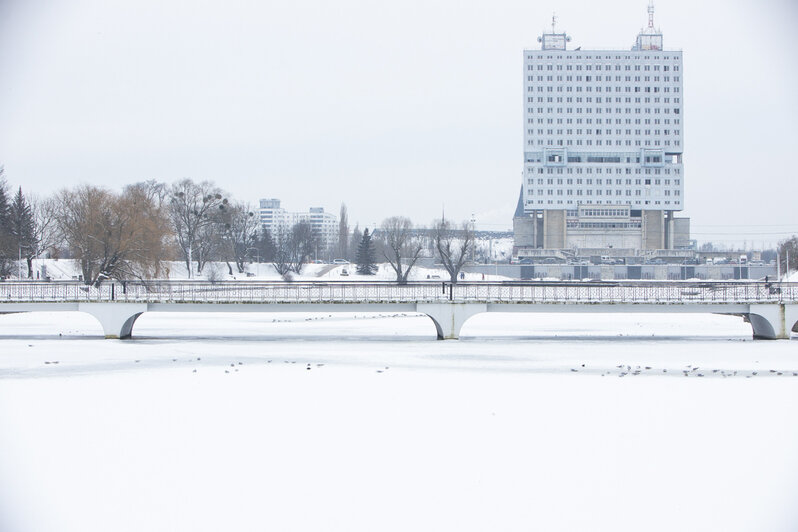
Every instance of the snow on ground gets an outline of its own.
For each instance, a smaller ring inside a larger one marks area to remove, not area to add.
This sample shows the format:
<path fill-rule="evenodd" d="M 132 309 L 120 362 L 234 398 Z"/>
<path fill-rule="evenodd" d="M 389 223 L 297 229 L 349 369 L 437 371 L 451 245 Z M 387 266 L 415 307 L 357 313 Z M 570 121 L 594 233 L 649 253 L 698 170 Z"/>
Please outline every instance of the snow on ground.
<path fill-rule="evenodd" d="M 435 341 L 431 320 L 412 314 L 145 314 L 136 322 L 133 341 L 103 341 L 98 323 L 78 312 L 0 315 L 0 531 L 35 531 L 404 530 L 796 530 L 798 511 L 794 504 L 798 490 L 798 426 L 793 422 L 798 396 L 798 352 L 793 341 L 752 341 L 750 326 L 735 317 L 706 315 L 479 315 L 465 324 L 463 341 Z"/>
<path fill-rule="evenodd" d="M 511 237 L 505 237 L 503 238 L 477 238 L 475 241 L 475 247 L 477 255 L 486 257 L 492 261 L 506 261 L 511 258 L 515 240 Z"/>
<path fill-rule="evenodd" d="M 295 281 L 395 281 L 397 275 L 388 263 L 377 264 L 378 270 L 375 275 L 361 275 L 357 273 L 355 264 L 307 264 L 303 266 L 301 274 L 292 276 Z M 193 279 L 204 280 L 211 278 L 222 280 L 278 281 L 282 279 L 271 263 L 245 263 L 245 273 L 239 273 L 235 265 L 231 265 L 234 273 L 230 276 L 227 264 L 222 262 L 207 263 L 201 274 L 195 274 Z M 75 261 L 68 259 L 35 259 L 33 271 L 41 273 L 43 265 L 47 276 L 54 280 L 76 280 L 81 273 L 79 265 Z M 411 271 L 410 281 L 431 280 L 449 280 L 449 276 L 445 269 L 416 266 Z M 164 265 L 164 278 L 174 280 L 185 280 L 189 278 L 185 264 L 178 261 L 166 261 Z M 500 281 L 510 279 L 504 276 L 489 274 L 471 273 L 465 272 L 465 279 L 469 281 Z"/>

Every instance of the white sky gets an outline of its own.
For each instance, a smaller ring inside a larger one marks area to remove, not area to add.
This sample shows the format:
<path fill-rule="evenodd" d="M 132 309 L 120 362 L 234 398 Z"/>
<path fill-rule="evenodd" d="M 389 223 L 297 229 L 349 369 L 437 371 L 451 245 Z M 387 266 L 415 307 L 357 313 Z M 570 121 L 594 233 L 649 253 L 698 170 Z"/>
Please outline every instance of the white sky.
<path fill-rule="evenodd" d="M 41 194 L 84 182 L 115 188 L 139 180 L 212 179 L 242 201 L 277 196 L 290 211 L 320 205 L 333 212 L 346 201 L 351 220 L 370 225 L 397 213 L 426 225 L 445 208 L 448 217 L 466 219 L 475 214 L 479 229 L 509 229 L 520 186 L 523 157 L 522 49 L 539 47 L 536 39 L 556 11 L 559 25 L 574 38 L 570 47 L 628 49 L 647 20 L 645 0 L 460 2 L 456 1 L 345 1 L 329 2 L 41 0 L 0 0 L 0 158 L 10 184 Z M 661 1 L 657 2 L 656 23 L 663 31 L 666 49 L 684 49 L 685 216 L 691 216 L 695 238 L 766 244 L 798 231 L 798 180 L 792 158 L 798 143 L 797 3 L 793 0 Z"/>

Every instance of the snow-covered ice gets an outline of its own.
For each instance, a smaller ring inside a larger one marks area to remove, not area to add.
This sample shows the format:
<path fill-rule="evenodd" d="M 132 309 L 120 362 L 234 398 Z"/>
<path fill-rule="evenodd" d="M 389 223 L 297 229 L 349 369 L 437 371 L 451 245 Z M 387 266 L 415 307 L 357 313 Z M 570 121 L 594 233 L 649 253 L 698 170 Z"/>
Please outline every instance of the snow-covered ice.
<path fill-rule="evenodd" d="M 80 312 L 0 315 L 0 531 L 34 531 L 403 530 L 795 530 L 798 525 L 798 426 L 794 421 L 798 395 L 798 351 L 796 341 L 752 341 L 750 326 L 737 317 L 705 315 L 602 315 L 484 314 L 467 322 L 461 341 L 437 341 L 431 320 L 418 315 L 232 314 L 145 314 L 136 322 L 133 341 L 102 340 L 99 324 Z"/>

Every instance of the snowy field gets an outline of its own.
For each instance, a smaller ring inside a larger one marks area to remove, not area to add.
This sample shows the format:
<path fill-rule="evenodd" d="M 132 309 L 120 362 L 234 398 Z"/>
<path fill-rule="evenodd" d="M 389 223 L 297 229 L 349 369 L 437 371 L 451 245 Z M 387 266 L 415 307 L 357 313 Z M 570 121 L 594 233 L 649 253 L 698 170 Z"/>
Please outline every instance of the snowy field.
<path fill-rule="evenodd" d="M 359 275 L 354 264 L 304 264 L 299 275 L 291 274 L 292 280 L 305 282 L 348 281 L 370 282 L 375 281 L 396 281 L 396 274 L 388 263 L 379 263 L 375 275 Z M 271 263 L 245 263 L 245 273 L 239 273 L 233 263 L 231 275 L 227 263 L 211 262 L 206 264 L 202 272 L 193 274 L 194 280 L 229 280 L 278 281 L 283 280 Z M 33 271 L 41 274 L 43 267 L 47 276 L 54 280 L 77 280 L 81 272 L 79 264 L 75 260 L 35 259 L 33 263 Z M 449 275 L 443 267 L 431 268 L 416 266 L 411 270 L 409 281 L 421 281 L 434 279 L 449 280 Z M 177 261 L 164 261 L 163 277 L 172 280 L 184 280 L 189 279 L 188 271 L 184 263 Z M 500 281 L 510 279 L 504 276 L 498 275 L 464 272 L 466 281 Z M 28 272 L 24 267 L 21 271 L 26 276 Z"/>
<path fill-rule="evenodd" d="M 798 529 L 798 423 L 798 341 L 751 341 L 751 328 L 741 318 L 709 315 L 588 315 L 482 314 L 465 324 L 462 341 L 437 341 L 431 320 L 415 315 L 144 314 L 135 324 L 133 341 L 103 340 L 98 322 L 81 312 L 0 315 L 0 530 L 4 532 L 63 531 L 399 531 L 662 530 L 785 531 Z"/>

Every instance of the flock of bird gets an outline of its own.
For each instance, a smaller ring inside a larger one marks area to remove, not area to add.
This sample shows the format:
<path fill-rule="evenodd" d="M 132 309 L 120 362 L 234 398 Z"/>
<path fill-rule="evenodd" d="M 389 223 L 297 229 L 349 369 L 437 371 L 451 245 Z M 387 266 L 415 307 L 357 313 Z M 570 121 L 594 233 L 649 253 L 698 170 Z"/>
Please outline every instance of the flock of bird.
<path fill-rule="evenodd" d="M 733 377 L 741 377 L 750 378 L 758 376 L 794 376 L 798 377 L 798 371 L 769 369 L 768 371 L 712 369 L 703 369 L 700 367 L 689 364 L 680 369 L 656 368 L 649 366 L 635 366 L 620 364 L 609 370 L 585 370 L 586 365 L 582 363 L 581 368 L 571 368 L 571 372 L 577 373 L 581 371 L 596 373 L 599 371 L 601 376 L 616 376 L 620 377 L 631 376 L 636 376 L 644 374 L 649 375 L 659 375 L 666 374 L 672 376 L 695 377 L 720 377 L 724 378 Z"/>

